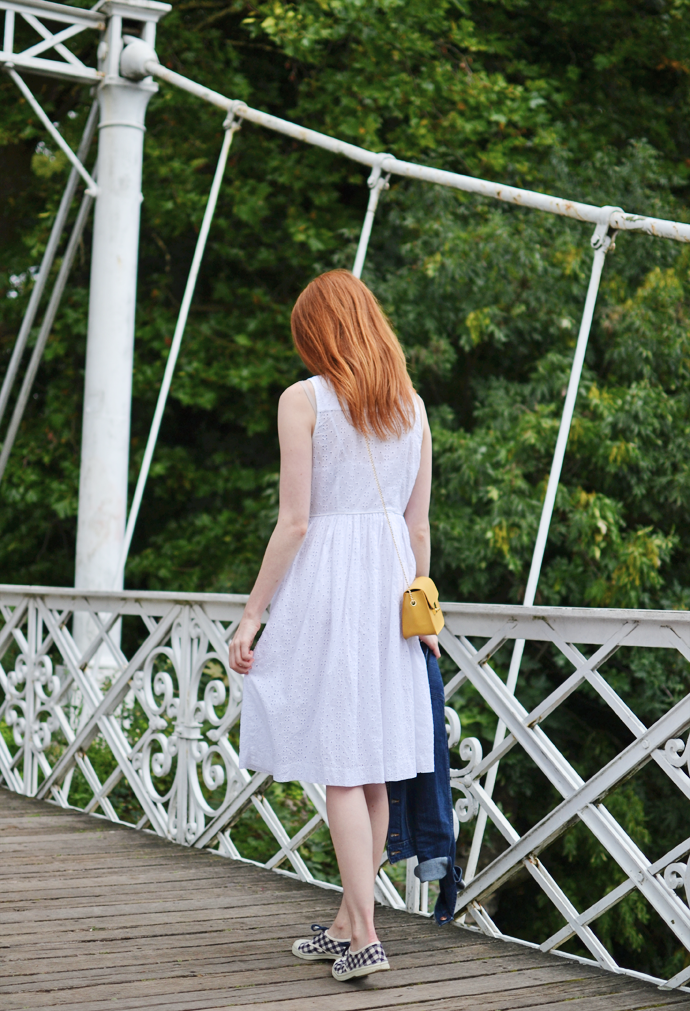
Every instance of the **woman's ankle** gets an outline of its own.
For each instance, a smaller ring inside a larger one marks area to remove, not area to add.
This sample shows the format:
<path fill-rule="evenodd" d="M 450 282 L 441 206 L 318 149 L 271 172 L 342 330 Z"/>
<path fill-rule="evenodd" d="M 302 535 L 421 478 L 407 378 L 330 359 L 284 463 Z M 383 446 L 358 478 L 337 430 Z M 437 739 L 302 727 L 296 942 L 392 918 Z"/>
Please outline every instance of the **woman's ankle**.
<path fill-rule="evenodd" d="M 371 944 L 379 942 L 375 929 L 373 928 L 364 932 L 358 933 L 353 932 L 350 948 L 351 952 L 357 952 Z"/>
<path fill-rule="evenodd" d="M 351 938 L 351 930 L 349 922 L 340 921 L 336 919 L 328 930 L 327 932 L 332 939 L 337 940 L 344 940 L 349 941 Z"/>

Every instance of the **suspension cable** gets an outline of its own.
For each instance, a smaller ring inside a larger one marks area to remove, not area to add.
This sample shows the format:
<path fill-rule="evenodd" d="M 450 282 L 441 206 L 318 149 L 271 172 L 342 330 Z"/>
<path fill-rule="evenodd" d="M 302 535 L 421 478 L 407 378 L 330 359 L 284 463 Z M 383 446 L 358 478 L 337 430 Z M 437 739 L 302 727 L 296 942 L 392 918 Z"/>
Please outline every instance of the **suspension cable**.
<path fill-rule="evenodd" d="M 29 363 L 5 438 L 0 456 L 0 483 L 2 481 L 40 363 L 45 347 L 47 343 L 64 290 L 94 199 L 90 192 L 85 192 L 65 252 Z"/>
<path fill-rule="evenodd" d="M 384 153 L 378 156 L 379 160 L 372 170 L 368 180 L 368 184 L 370 191 L 367 208 L 364 219 L 352 272 L 355 277 L 360 279 L 367 253 L 369 241 L 380 196 L 383 191 L 389 188 L 390 173 L 383 176 L 381 167 L 384 160 L 391 156 Z"/>
<path fill-rule="evenodd" d="M 601 207 L 601 220 L 596 228 L 591 241 L 594 252 L 591 274 L 555 448 L 545 496 L 526 589 L 522 606 L 532 606 L 534 602 L 572 421 L 603 268 L 607 252 L 614 248 L 615 230 L 612 235 L 610 223 L 619 208 Z M 475 875 L 488 817 L 485 808 L 480 807 L 464 880 L 469 883 Z M 525 643 L 524 639 L 515 639 L 506 686 L 511 695 L 515 693 Z M 496 761 L 487 774 L 484 789 L 491 799 L 495 785 L 499 765 Z M 498 747 L 505 737 L 506 725 L 499 719 L 495 733 L 494 748 Z"/>
<path fill-rule="evenodd" d="M 153 456 L 191 304 L 210 228 L 214 214 L 233 136 L 241 124 L 231 112 L 224 122 L 225 134 L 196 246 L 166 365 L 164 374 L 126 526 L 123 546 L 114 584 L 115 588 L 121 585 L 129 550 Z"/>
<path fill-rule="evenodd" d="M 69 175 L 44 253 L 38 274 L 35 278 L 29 301 L 0 391 L 0 423 L 4 415 L 27 341 L 31 330 L 48 280 L 76 190 L 79 177 L 77 170 L 73 167 Z M 98 115 L 98 102 L 94 101 L 89 113 L 77 154 L 81 163 L 85 160 L 95 132 Z"/>
<path fill-rule="evenodd" d="M 8 63 L 4 66 L 8 73 L 37 115 L 54 141 L 61 149 L 76 170 L 82 177 L 92 195 L 96 196 L 98 191 L 95 181 L 86 169 L 81 160 L 73 151 L 52 122 L 20 75 L 14 70 L 13 65 Z"/>

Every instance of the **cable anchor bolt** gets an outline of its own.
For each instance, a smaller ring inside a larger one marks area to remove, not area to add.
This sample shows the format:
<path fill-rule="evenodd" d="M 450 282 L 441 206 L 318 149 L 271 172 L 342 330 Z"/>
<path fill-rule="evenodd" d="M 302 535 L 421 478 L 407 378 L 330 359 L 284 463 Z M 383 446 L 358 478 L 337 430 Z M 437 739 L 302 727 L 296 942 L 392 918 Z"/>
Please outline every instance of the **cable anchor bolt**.
<path fill-rule="evenodd" d="M 388 159 L 393 157 L 387 153 L 381 153 L 376 156 L 376 161 L 373 166 L 367 182 L 368 187 L 373 190 L 378 189 L 380 191 L 389 189 L 389 181 L 391 173 L 389 172 L 382 178 L 384 172 L 383 163 Z"/>
<path fill-rule="evenodd" d="M 232 104 L 223 123 L 223 129 L 227 131 L 229 130 L 234 133 L 240 129 L 242 124 L 241 114 L 241 110 L 247 110 L 246 102 L 238 101 Z"/>
<path fill-rule="evenodd" d="M 614 228 L 611 224 L 611 220 L 616 213 L 624 213 L 622 207 L 607 205 L 601 208 L 601 220 L 596 226 L 590 241 L 592 248 L 596 251 L 601 249 L 605 253 L 615 250 L 615 239 L 618 233 L 619 229 Z"/>

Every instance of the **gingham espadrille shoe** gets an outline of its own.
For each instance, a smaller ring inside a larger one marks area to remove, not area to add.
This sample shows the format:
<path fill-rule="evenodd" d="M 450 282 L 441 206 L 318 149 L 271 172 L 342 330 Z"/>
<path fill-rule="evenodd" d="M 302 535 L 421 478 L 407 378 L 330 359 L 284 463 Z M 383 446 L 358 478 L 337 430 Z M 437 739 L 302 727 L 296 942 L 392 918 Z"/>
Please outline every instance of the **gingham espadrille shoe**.
<path fill-rule="evenodd" d="M 350 940 L 339 940 L 331 937 L 326 929 L 318 924 L 312 924 L 311 929 L 316 932 L 312 938 L 295 940 L 292 947 L 292 953 L 299 958 L 306 960 L 336 960 L 342 958 L 348 951 L 350 944 Z"/>
<path fill-rule="evenodd" d="M 335 979 L 342 980 L 347 980 L 351 978 L 368 975 L 374 972 L 391 969 L 381 943 L 376 941 L 355 952 L 348 950 L 346 954 L 336 960 L 332 968 L 332 974 Z"/>

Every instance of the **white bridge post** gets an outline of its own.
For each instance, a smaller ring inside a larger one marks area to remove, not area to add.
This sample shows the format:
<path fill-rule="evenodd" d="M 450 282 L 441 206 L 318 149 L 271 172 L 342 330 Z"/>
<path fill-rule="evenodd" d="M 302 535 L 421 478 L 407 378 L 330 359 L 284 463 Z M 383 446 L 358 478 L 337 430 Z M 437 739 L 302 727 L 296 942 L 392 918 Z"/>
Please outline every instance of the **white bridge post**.
<path fill-rule="evenodd" d="M 106 73 L 98 92 L 100 107 L 98 163 L 98 194 L 95 207 L 86 362 L 76 558 L 75 587 L 83 589 L 121 589 L 122 577 L 118 570 L 126 522 L 134 334 L 145 114 L 149 100 L 158 88 L 150 79 L 135 82 L 120 76 L 123 18 L 143 22 L 142 38 L 152 46 L 156 20 L 170 8 L 166 4 L 111 3 L 107 35 L 99 50 L 100 69 Z M 76 624 L 75 631 L 79 639 L 87 632 Z"/>

